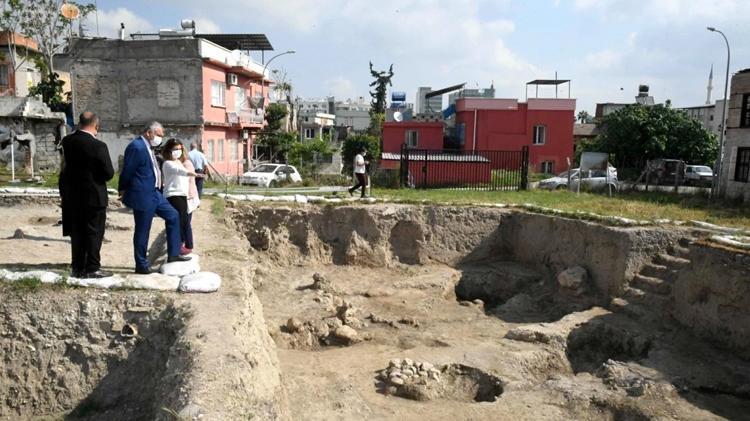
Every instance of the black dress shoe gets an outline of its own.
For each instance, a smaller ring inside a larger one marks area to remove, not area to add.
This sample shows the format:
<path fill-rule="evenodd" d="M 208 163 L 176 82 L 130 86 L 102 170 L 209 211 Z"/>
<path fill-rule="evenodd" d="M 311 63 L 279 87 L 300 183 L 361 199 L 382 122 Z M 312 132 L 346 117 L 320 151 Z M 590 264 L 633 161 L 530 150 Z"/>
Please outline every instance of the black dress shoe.
<path fill-rule="evenodd" d="M 185 262 L 191 260 L 191 257 L 187 256 L 181 256 L 177 255 L 179 256 L 169 256 L 167 260 L 168 263 L 177 262 Z"/>
<path fill-rule="evenodd" d="M 149 268 L 136 268 L 135 271 L 136 274 L 149 275 L 157 272 L 156 270 Z"/>
<path fill-rule="evenodd" d="M 105 278 L 113 276 L 113 273 L 111 272 L 100 270 L 96 270 L 98 271 L 86 273 L 83 277 L 83 278 L 90 279 L 96 279 Z"/>
<path fill-rule="evenodd" d="M 76 270 L 71 272 L 71 277 L 80 279 L 85 277 L 85 272 Z"/>

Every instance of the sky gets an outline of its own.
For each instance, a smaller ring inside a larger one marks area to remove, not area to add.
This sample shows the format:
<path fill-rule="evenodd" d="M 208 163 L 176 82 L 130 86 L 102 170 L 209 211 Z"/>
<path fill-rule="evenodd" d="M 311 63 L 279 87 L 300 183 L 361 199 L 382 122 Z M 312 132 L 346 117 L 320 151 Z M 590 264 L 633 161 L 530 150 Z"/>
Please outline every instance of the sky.
<path fill-rule="evenodd" d="M 721 35 L 706 30 L 707 25 L 722 30 L 729 39 L 732 57 L 729 75 L 750 65 L 750 0 L 313 0 L 97 0 L 98 14 L 87 21 L 88 33 L 98 35 L 116 37 L 121 22 L 125 23 L 127 33 L 179 27 L 181 18 L 195 19 L 198 33 L 265 33 L 277 53 L 293 49 L 297 53 L 277 58 L 270 66 L 286 73 L 297 97 L 316 98 L 333 95 L 340 99 L 363 97 L 369 100 L 370 60 L 379 71 L 393 65 L 392 91 L 407 91 L 407 101 L 413 102 L 418 86 L 430 86 L 436 89 L 464 82 L 468 88 L 485 88 L 494 83 L 497 98 L 525 98 L 525 83 L 534 79 L 570 79 L 571 98 L 577 98 L 577 108 L 593 113 L 598 102 L 633 102 L 639 84 L 648 84 L 657 103 L 670 99 L 675 106 L 704 105 L 709 71 L 714 66 L 713 101 L 723 96 L 727 51 Z M 548 87 L 539 91 L 539 96 L 555 97 L 555 89 Z M 557 94 L 567 98 L 567 86 Z M 536 95 L 530 87 L 529 96 Z"/>

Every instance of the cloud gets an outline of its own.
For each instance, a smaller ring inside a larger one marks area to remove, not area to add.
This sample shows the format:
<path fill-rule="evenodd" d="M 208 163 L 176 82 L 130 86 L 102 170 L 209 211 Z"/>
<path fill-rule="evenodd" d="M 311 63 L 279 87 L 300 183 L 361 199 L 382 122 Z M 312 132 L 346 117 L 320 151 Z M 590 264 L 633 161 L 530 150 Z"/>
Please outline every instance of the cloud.
<path fill-rule="evenodd" d="M 324 84 L 328 94 L 334 96 L 338 99 L 353 98 L 357 98 L 357 93 L 353 82 L 343 76 L 336 76 L 325 81 Z"/>
<path fill-rule="evenodd" d="M 84 24 L 90 34 L 97 34 L 97 18 L 98 20 L 98 35 L 113 38 L 117 38 L 119 35 L 120 24 L 124 22 L 127 34 L 138 32 L 154 32 L 156 29 L 154 25 L 144 18 L 123 7 L 107 10 L 100 10 L 87 16 L 86 20 Z"/>
<path fill-rule="evenodd" d="M 219 25 L 210 19 L 203 17 L 199 17 L 194 19 L 196 26 L 196 32 L 199 34 L 210 34 L 221 33 L 221 29 L 220 29 Z"/>
<path fill-rule="evenodd" d="M 750 3 L 746 0 L 715 0 L 709 1 L 695 0 L 575 0 L 574 7 L 580 11 L 596 11 L 603 20 L 627 20 L 636 19 L 633 23 L 646 24 L 651 21 L 661 24 L 669 24 L 711 20 L 736 20 L 745 19 L 750 13 Z M 645 21 L 637 21 L 641 18 Z"/>

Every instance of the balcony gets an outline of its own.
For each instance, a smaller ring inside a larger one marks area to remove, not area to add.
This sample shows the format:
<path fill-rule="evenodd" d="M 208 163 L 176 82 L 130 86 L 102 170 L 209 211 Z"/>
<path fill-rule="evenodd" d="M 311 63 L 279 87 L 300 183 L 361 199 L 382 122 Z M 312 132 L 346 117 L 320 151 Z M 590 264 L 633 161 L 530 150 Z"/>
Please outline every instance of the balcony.
<path fill-rule="evenodd" d="M 251 126 L 262 126 L 264 123 L 264 116 L 265 114 L 264 109 L 260 108 L 259 109 L 245 110 L 238 112 L 226 112 L 227 119 L 227 123 L 232 126 L 238 126 L 242 127 Z"/>

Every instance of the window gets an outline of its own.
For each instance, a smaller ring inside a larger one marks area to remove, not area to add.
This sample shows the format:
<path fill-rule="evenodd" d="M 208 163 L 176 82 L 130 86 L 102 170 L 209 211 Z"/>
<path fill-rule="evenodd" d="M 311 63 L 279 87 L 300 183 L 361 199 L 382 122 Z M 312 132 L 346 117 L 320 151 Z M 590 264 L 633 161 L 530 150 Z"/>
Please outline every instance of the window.
<path fill-rule="evenodd" d="M 233 162 L 234 161 L 238 160 L 238 154 L 239 144 L 238 140 L 230 140 L 230 158 Z"/>
<path fill-rule="evenodd" d="M 736 161 L 734 181 L 745 182 L 750 181 L 750 148 L 737 148 L 737 157 Z"/>
<path fill-rule="evenodd" d="M 242 109 L 247 107 L 247 105 L 245 99 L 245 94 L 244 90 L 238 87 L 234 89 L 235 105 L 235 111 L 238 112 Z"/>
<path fill-rule="evenodd" d="M 465 123 L 461 122 L 463 123 L 458 123 L 456 126 L 456 136 L 458 145 L 464 145 L 465 143 L 465 136 L 466 128 Z"/>
<path fill-rule="evenodd" d="M 743 95 L 743 99 L 742 103 L 741 114 L 740 127 L 750 127 L 750 93 L 748 93 Z"/>
<path fill-rule="evenodd" d="M 547 174 L 553 174 L 554 172 L 554 162 L 552 161 L 543 161 L 541 164 L 541 172 Z"/>
<path fill-rule="evenodd" d="M 225 107 L 225 98 L 226 84 L 222 82 L 216 81 L 211 81 L 211 105 L 219 107 Z"/>
<path fill-rule="evenodd" d="M 542 145 L 546 143 L 546 126 L 542 125 L 536 125 L 533 129 L 533 138 L 532 143 L 535 145 Z"/>
<path fill-rule="evenodd" d="M 405 142 L 407 146 L 408 147 L 412 148 L 416 148 L 418 145 L 418 136 L 419 132 L 416 130 L 407 130 L 405 133 Z"/>
<path fill-rule="evenodd" d="M 208 159 L 209 161 L 213 161 L 215 156 L 215 146 L 214 141 L 215 140 L 211 139 L 209 140 L 208 141 Z"/>
<path fill-rule="evenodd" d="M 5 89 L 9 88 L 9 68 L 7 64 L 0 64 L 0 87 L 1 89 Z"/>
<path fill-rule="evenodd" d="M 315 129 L 311 128 L 306 128 L 305 131 L 305 138 L 307 139 L 311 139 L 315 138 Z"/>
<path fill-rule="evenodd" d="M 224 151 L 224 139 L 219 139 L 218 142 L 218 161 L 223 161 L 225 160 Z"/>

